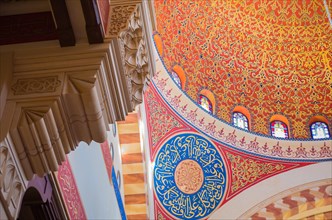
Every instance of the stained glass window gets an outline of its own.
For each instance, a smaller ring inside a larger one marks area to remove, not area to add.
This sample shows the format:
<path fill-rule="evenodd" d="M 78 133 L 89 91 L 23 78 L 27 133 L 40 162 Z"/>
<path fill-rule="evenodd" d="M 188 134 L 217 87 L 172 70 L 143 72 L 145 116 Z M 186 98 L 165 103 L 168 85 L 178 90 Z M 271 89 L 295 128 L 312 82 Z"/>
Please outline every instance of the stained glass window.
<path fill-rule="evenodd" d="M 172 71 L 172 75 L 171 73 L 172 77 L 176 83 L 179 87 L 183 87 L 181 85 L 181 80 L 178 75 L 177 73 L 173 72 Z"/>
<path fill-rule="evenodd" d="M 271 130 L 272 136 L 282 138 L 288 138 L 288 132 L 287 125 L 284 123 L 280 121 L 275 121 L 271 122 Z"/>
<path fill-rule="evenodd" d="M 199 95 L 199 105 L 207 111 L 211 113 L 212 113 L 213 109 L 212 111 L 212 104 L 211 102 L 207 97 L 203 95 Z"/>
<path fill-rule="evenodd" d="M 234 112 L 233 115 L 233 124 L 237 127 L 244 128 L 242 129 L 249 130 L 248 127 L 248 121 L 247 117 L 243 114 L 239 112 Z"/>
<path fill-rule="evenodd" d="M 315 139 L 329 138 L 330 136 L 328 129 L 328 127 L 326 123 L 322 122 L 315 122 L 310 126 L 311 130 L 312 138 Z"/>

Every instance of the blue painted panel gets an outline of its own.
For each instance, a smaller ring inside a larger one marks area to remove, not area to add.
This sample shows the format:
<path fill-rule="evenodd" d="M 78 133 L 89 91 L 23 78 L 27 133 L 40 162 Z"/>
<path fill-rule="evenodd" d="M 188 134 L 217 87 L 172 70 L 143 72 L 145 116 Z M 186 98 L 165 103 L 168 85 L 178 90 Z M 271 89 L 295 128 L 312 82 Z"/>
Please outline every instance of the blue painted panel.
<path fill-rule="evenodd" d="M 127 219 L 121 195 L 119 188 L 117 179 L 115 169 L 114 171 L 114 167 L 112 167 L 112 181 L 114 188 L 116 196 L 117 201 L 121 216 L 122 220 L 126 220 Z"/>
<path fill-rule="evenodd" d="M 160 149 L 155 160 L 154 175 L 154 189 L 160 203 L 172 216 L 182 219 L 192 219 L 205 218 L 215 210 L 221 202 L 225 194 L 227 180 L 225 164 L 220 154 L 214 145 L 208 140 L 201 135 L 190 133 L 180 133 L 167 140 Z"/>

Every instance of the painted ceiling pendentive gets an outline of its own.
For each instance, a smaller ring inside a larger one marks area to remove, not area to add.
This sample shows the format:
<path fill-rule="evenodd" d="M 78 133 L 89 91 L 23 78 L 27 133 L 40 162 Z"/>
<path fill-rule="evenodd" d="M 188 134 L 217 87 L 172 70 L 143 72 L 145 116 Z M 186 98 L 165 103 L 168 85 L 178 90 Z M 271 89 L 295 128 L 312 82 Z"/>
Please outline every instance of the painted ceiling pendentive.
<path fill-rule="evenodd" d="M 315 163 L 305 158 L 300 158 L 297 160 L 287 160 L 281 157 L 276 159 L 243 152 L 223 144 L 219 141 L 211 139 L 197 130 L 176 114 L 164 100 L 160 95 L 157 88 L 152 84 L 145 94 L 145 105 L 147 116 L 147 122 L 149 134 L 150 150 L 150 157 L 153 164 L 154 205 L 155 219 L 206 219 L 215 211 L 234 197 L 245 190 L 266 179 L 290 170 Z"/>
<path fill-rule="evenodd" d="M 154 219 L 206 219 L 210 217 L 220 219 L 218 211 L 235 201 L 250 190 L 255 190 L 268 181 L 284 181 L 281 176 L 291 177 L 293 171 L 300 172 L 315 165 L 325 164 L 331 162 L 332 154 L 332 142 L 328 140 L 300 140 L 280 139 L 248 132 L 234 127 L 217 119 L 200 107 L 187 96 L 172 79 L 158 53 L 160 47 L 156 44 L 154 50 L 156 57 L 156 73 L 144 95 L 144 100 L 146 116 L 146 125 L 148 129 L 149 153 L 149 177 L 152 181 L 153 200 L 154 214 Z M 312 181 L 312 175 L 300 173 L 308 182 Z M 269 192 L 279 187 L 277 183 L 274 187 L 268 187 Z M 296 178 L 291 182 L 302 181 L 302 178 Z M 245 207 L 250 208 L 257 204 L 257 203 Z M 261 193 L 258 188 L 257 194 Z"/>
<path fill-rule="evenodd" d="M 284 114 L 290 122 L 290 133 L 293 138 L 310 138 L 308 122 L 313 115 L 322 114 L 331 122 L 332 119 L 332 32 L 324 2 L 320 0 L 310 1 L 295 0 L 281 1 L 277 0 L 265 1 L 237 1 L 233 0 L 221 1 L 212 0 L 196 1 L 185 0 L 177 1 L 171 1 L 155 0 L 156 17 L 158 25 L 157 29 L 163 41 L 163 61 L 170 71 L 174 65 L 179 65 L 183 68 L 186 75 L 186 83 L 184 90 L 193 100 L 197 100 L 199 92 L 203 89 L 209 89 L 216 97 L 216 110 L 215 115 L 227 122 L 231 122 L 231 113 L 235 106 L 245 106 L 252 116 L 251 131 L 269 135 L 269 120 L 273 114 Z M 332 2 L 328 0 L 327 9 L 332 12 Z"/>

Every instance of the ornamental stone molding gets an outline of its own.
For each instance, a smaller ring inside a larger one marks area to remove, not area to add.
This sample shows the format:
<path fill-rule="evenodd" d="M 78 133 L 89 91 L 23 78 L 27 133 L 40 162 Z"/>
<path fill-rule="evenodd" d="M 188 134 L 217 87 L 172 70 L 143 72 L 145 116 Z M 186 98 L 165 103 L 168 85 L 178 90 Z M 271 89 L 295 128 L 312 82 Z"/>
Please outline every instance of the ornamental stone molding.
<path fill-rule="evenodd" d="M 120 46 L 122 62 L 124 67 L 124 74 L 126 78 L 129 91 L 131 95 L 131 100 L 133 108 L 142 102 L 142 95 L 149 83 L 155 72 L 155 67 L 152 61 L 154 60 L 152 52 L 153 45 L 152 38 L 152 33 L 155 28 L 155 24 L 153 18 L 153 8 L 151 5 L 154 1 L 139 1 L 136 0 L 132 1 L 112 1 L 110 8 L 110 16 L 108 28 L 108 38 L 117 38 Z"/>
<path fill-rule="evenodd" d="M 29 181 L 36 173 L 39 177 L 51 171 L 57 171 L 60 164 L 66 159 L 65 155 L 75 149 L 79 142 L 83 141 L 87 143 L 94 141 L 101 143 L 105 141 L 107 137 L 106 132 L 115 121 L 124 120 L 126 115 L 133 110 L 131 103 L 127 82 L 123 73 L 120 51 L 117 40 L 112 40 L 108 43 L 96 45 L 82 45 L 64 50 L 58 47 L 45 48 L 35 46 L 26 50 L 17 50 L 10 53 L 1 53 L 1 74 L 7 75 L 5 84 L 1 84 L 1 101 L 0 122 L 1 126 L 0 141 L 8 138 L 12 140 L 17 159 L 20 163 L 25 176 Z"/>
<path fill-rule="evenodd" d="M 135 9 L 137 5 L 142 4 L 142 0 L 112 0 L 110 3 L 110 10 L 107 30 L 107 34 L 106 34 L 108 38 L 118 38 L 120 32 L 125 29 L 127 28 L 129 18 Z"/>
<path fill-rule="evenodd" d="M 12 157 L 9 149 L 7 145 L 4 141 L 0 143 L 0 219 L 15 219 L 16 214 L 19 208 L 20 202 L 24 192 L 24 185 L 21 180 L 18 173 L 15 163 Z"/>
<path fill-rule="evenodd" d="M 117 37 L 118 33 L 122 30 L 126 28 L 127 24 L 127 21 L 130 16 L 135 9 L 136 5 L 128 5 L 126 6 L 120 5 L 116 6 L 111 7 L 110 21 L 109 22 L 108 35 Z"/>
<path fill-rule="evenodd" d="M 13 90 L 15 95 L 20 95 L 36 93 L 54 92 L 55 91 L 57 87 L 61 85 L 61 81 L 57 80 L 57 76 L 51 76 L 47 77 L 40 77 L 28 79 L 19 79 L 12 87 Z"/>
<path fill-rule="evenodd" d="M 120 32 L 119 36 L 121 48 L 121 52 L 123 61 L 124 69 L 124 73 L 128 81 L 128 87 L 131 92 L 132 96 L 132 103 L 133 107 L 141 103 L 143 99 L 142 94 L 145 89 L 149 83 L 154 73 L 149 71 L 149 57 L 147 47 L 146 37 L 144 33 L 144 28 L 142 15 L 141 6 L 137 6 L 133 12 L 130 16 L 127 27 L 126 29 Z"/>

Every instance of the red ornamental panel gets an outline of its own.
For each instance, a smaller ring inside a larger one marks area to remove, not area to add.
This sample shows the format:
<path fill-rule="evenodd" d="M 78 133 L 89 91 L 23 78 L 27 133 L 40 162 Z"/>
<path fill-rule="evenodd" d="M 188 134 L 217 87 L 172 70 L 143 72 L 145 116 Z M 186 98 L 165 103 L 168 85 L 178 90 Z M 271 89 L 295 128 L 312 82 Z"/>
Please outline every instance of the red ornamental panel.
<path fill-rule="evenodd" d="M 67 157 L 67 160 L 60 165 L 59 168 L 57 176 L 62 195 L 68 211 L 69 215 L 71 219 L 87 219 L 85 212 L 76 183 L 70 164 Z"/>

